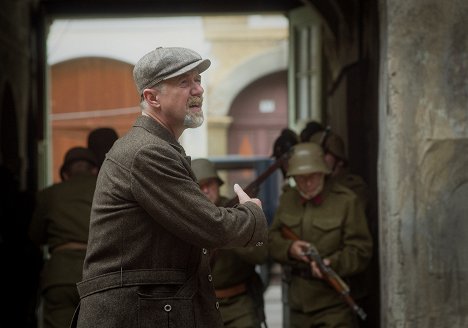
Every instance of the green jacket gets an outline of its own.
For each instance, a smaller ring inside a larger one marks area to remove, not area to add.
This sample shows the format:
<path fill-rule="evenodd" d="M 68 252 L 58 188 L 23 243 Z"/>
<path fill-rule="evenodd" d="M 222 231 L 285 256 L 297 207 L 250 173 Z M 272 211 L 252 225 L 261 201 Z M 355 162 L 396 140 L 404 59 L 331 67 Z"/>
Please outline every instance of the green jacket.
<path fill-rule="evenodd" d="M 372 241 L 363 209 L 359 204 L 356 194 L 347 188 L 331 180 L 327 180 L 321 196 L 322 202 L 317 204 L 312 201 L 304 202 L 297 189 L 292 188 L 283 194 L 270 229 L 269 240 L 269 251 L 273 259 L 283 264 L 288 264 L 297 269 L 308 269 L 310 265 L 289 258 L 288 251 L 292 241 L 283 238 L 280 229 L 283 224 L 292 229 L 301 239 L 309 242 L 316 247 L 320 255 L 331 260 L 331 268 L 343 278 L 350 277 L 365 270 L 370 260 L 372 253 Z M 290 308 L 308 312 L 319 310 L 343 302 L 339 294 L 324 281 L 316 278 L 305 279 L 293 274 L 290 281 L 289 296 Z"/>
<path fill-rule="evenodd" d="M 268 255 L 268 250 L 266 245 L 261 247 L 232 248 L 226 249 L 218 249 L 215 254 L 212 270 L 213 281 L 215 289 L 222 289 L 231 287 L 246 281 L 249 289 L 256 289 L 254 290 L 249 290 L 248 297 L 252 298 L 252 302 L 247 302 L 247 304 L 254 304 L 263 308 L 263 299 L 258 300 L 253 298 L 259 297 L 263 297 L 263 286 L 260 278 L 255 271 L 255 267 L 266 262 Z M 250 312 L 256 310 L 249 308 L 243 300 L 239 298 L 238 300 L 220 300 L 220 309 L 224 322 L 229 322 L 236 318 L 243 316 Z M 218 205 L 223 206 L 230 200 L 225 197 L 221 197 Z"/>
<path fill-rule="evenodd" d="M 358 175 L 352 174 L 346 170 L 341 174 L 332 178 L 335 182 L 340 184 L 346 187 L 355 192 L 361 202 L 363 206 L 364 210 L 366 210 L 368 202 L 369 196 L 368 186 L 367 185 L 363 178 Z"/>
<path fill-rule="evenodd" d="M 87 243 L 91 208 L 96 182 L 96 176 L 83 174 L 74 177 L 66 181 L 52 185 L 37 193 L 35 211 L 29 229 L 29 235 L 32 241 L 39 246 L 46 245 L 50 248 L 69 242 L 78 242 Z M 52 285 L 69 284 L 74 284 L 81 280 L 85 251 L 61 251 L 51 255 L 50 259 L 46 262 L 42 273 L 41 282 L 42 290 Z"/>

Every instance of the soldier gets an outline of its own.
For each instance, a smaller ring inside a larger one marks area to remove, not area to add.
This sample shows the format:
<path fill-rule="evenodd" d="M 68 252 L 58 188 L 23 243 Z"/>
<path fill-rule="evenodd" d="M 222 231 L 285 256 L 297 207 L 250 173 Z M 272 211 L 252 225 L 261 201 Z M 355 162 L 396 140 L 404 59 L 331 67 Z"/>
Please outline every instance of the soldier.
<path fill-rule="evenodd" d="M 88 135 L 87 141 L 88 147 L 91 151 L 93 151 L 95 155 L 98 162 L 98 167 L 100 168 L 105 158 L 106 153 L 109 151 L 113 144 L 118 138 L 118 134 L 113 128 L 107 127 L 101 127 L 92 130 Z"/>
<path fill-rule="evenodd" d="M 299 142 L 299 138 L 295 132 L 288 128 L 284 128 L 281 132 L 280 136 L 276 139 L 273 145 L 273 149 L 272 156 L 273 157 L 278 160 L 281 156 L 288 152 L 293 146 Z M 287 161 L 280 167 L 283 177 L 283 181 L 282 192 L 289 188 L 289 180 L 286 176 L 287 170 Z"/>
<path fill-rule="evenodd" d="M 75 284 L 82 279 L 82 268 L 85 256 L 92 201 L 96 183 L 97 167 L 97 161 L 93 153 L 88 149 L 80 147 L 74 147 L 67 152 L 60 173 L 63 181 L 44 189 L 37 194 L 36 208 L 29 229 L 29 234 L 33 242 L 39 246 L 47 246 L 50 256 L 46 262 L 41 277 L 41 292 L 43 303 L 43 328 L 68 328 L 75 309 L 79 302 L 79 296 Z"/>
<path fill-rule="evenodd" d="M 216 296 L 219 302 L 221 315 L 224 323 L 224 327 L 260 327 L 262 322 L 265 322 L 263 295 L 264 287 L 261 279 L 255 270 L 256 265 L 262 265 L 267 259 L 267 246 L 261 247 L 218 249 L 213 255 L 211 263 L 212 267 L 212 273 Z M 201 189 L 211 202 L 218 206 L 225 206 L 230 199 L 220 195 L 220 187 L 224 182 L 219 176 L 212 162 L 204 158 L 200 158 L 192 161 L 191 165 Z"/>
<path fill-rule="evenodd" d="M 322 150 L 316 143 L 299 143 L 294 147 L 287 174 L 296 181 L 296 186 L 288 190 L 281 196 L 279 205 L 270 229 L 269 240 L 269 249 L 271 257 L 278 262 L 291 267 L 289 280 L 288 299 L 290 310 L 290 327 L 356 327 L 357 321 L 354 313 L 337 292 L 328 285 L 314 262 L 310 262 L 304 254 L 311 246 L 315 247 L 326 265 L 330 266 L 340 277 L 347 278 L 366 270 L 372 254 L 372 240 L 367 225 L 363 209 L 359 204 L 356 194 L 328 177 L 330 170 L 325 163 Z M 299 236 L 301 240 L 294 241 L 284 238 L 280 230 L 284 224 Z"/>
<path fill-rule="evenodd" d="M 368 198 L 368 188 L 366 183 L 363 178 L 350 172 L 343 139 L 335 133 L 329 130 L 325 130 L 316 133 L 310 137 L 310 141 L 318 144 L 322 147 L 324 154 L 324 159 L 331 172 L 331 177 L 341 184 L 355 192 L 361 201 L 365 210 L 367 208 Z"/>
<path fill-rule="evenodd" d="M 300 141 L 303 142 L 308 142 L 311 136 L 321 131 L 325 131 L 325 127 L 320 123 L 316 121 L 312 120 L 313 121 L 309 121 L 301 131 L 299 135 Z"/>

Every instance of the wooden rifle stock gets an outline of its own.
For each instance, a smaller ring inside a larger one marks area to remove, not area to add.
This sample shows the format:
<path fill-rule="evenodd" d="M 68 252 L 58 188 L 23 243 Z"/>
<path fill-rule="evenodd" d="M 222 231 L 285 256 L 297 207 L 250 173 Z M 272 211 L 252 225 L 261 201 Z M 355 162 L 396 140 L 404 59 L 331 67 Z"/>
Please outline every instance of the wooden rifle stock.
<path fill-rule="evenodd" d="M 281 156 L 264 171 L 253 181 L 247 187 L 243 188 L 246 193 L 251 197 L 255 197 L 259 187 L 264 181 L 282 165 L 289 159 L 290 153 L 286 152 Z M 238 196 L 234 196 L 234 197 L 230 199 L 224 207 L 232 207 L 238 204 Z"/>
<path fill-rule="evenodd" d="M 305 254 L 310 261 L 314 261 L 317 265 L 324 278 L 325 281 L 342 296 L 344 300 L 353 311 L 363 320 L 365 320 L 367 316 L 363 309 L 358 306 L 354 300 L 350 295 L 350 288 L 333 269 L 325 265 L 322 260 L 315 247 L 311 247 Z M 281 233 L 284 238 L 296 241 L 301 239 L 288 227 L 283 224 L 281 228 Z"/>

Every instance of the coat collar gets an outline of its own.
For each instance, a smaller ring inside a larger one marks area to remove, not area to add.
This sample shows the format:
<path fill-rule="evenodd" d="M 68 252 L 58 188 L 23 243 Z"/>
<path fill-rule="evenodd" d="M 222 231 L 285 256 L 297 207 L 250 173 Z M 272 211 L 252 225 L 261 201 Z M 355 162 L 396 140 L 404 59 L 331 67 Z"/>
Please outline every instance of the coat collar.
<path fill-rule="evenodd" d="M 133 126 L 136 127 L 140 127 L 146 130 L 150 133 L 157 136 L 168 143 L 184 156 L 189 158 L 188 159 L 190 163 L 190 157 L 186 156 L 184 148 L 180 144 L 177 140 L 172 133 L 163 126 L 149 116 L 141 115 L 136 120 Z"/>

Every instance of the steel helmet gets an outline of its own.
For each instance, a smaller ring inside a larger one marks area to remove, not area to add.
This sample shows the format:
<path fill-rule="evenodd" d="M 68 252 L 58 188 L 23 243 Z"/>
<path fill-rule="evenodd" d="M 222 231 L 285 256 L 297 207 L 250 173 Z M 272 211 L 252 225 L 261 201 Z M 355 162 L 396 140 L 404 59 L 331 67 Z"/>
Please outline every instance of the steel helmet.
<path fill-rule="evenodd" d="M 64 173 L 70 168 L 73 163 L 80 161 L 85 161 L 91 164 L 96 167 L 98 167 L 98 162 L 96 157 L 94 153 L 90 149 L 82 147 L 73 147 L 67 151 L 64 157 L 64 160 L 59 172 L 61 177 L 64 181 Z"/>
<path fill-rule="evenodd" d="M 281 132 L 280 136 L 275 140 L 273 147 L 272 157 L 274 157 L 278 159 L 284 154 L 288 152 L 293 146 L 299 142 L 297 134 L 292 130 L 288 128 L 284 128 Z"/>
<path fill-rule="evenodd" d="M 289 160 L 289 165 L 288 169 L 287 176 L 291 176 L 307 174 L 320 172 L 328 175 L 330 171 L 325 162 L 323 152 L 321 148 L 318 144 L 310 142 L 303 142 L 305 143 L 300 143 L 294 146 L 291 157 Z"/>
<path fill-rule="evenodd" d="M 219 186 L 220 186 L 225 183 L 224 182 L 218 175 L 213 163 L 207 159 L 203 158 L 198 158 L 200 159 L 196 159 L 191 162 L 191 167 L 196 176 L 197 182 L 201 182 L 203 180 L 211 178 L 215 178 L 218 182 Z"/>
<path fill-rule="evenodd" d="M 322 131 L 316 133 L 310 137 L 309 141 L 317 144 L 322 146 L 324 153 L 330 153 L 337 158 L 346 162 L 347 160 L 345 149 L 344 142 L 342 138 L 336 134 L 330 131 Z"/>

